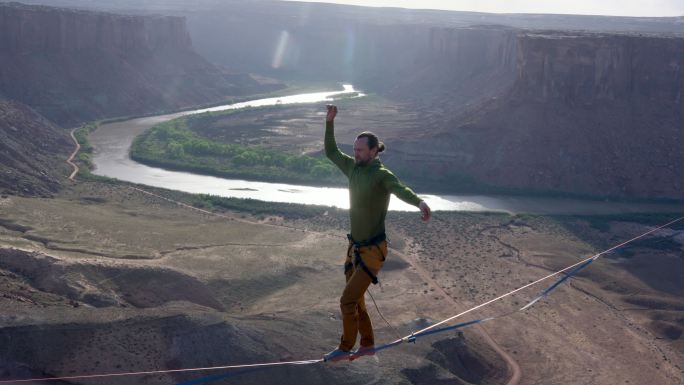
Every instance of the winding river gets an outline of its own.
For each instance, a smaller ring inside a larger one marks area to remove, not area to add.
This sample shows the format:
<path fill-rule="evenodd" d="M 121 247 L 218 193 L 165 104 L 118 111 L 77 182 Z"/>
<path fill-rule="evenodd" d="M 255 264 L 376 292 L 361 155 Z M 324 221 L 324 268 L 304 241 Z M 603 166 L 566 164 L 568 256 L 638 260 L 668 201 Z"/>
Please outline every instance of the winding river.
<path fill-rule="evenodd" d="M 227 105 L 104 124 L 88 137 L 95 148 L 93 159 L 95 174 L 141 184 L 193 193 L 202 193 L 226 197 L 249 198 L 267 201 L 322 205 L 348 208 L 349 204 L 347 189 L 227 179 L 178 171 L 172 171 L 140 164 L 129 158 L 129 150 L 134 138 L 146 130 L 157 124 L 183 116 L 213 111 L 282 104 L 309 103 L 327 103 L 342 95 L 357 92 L 351 85 L 344 85 L 344 90 L 301 94 L 261 99 Z M 465 196 L 420 194 L 434 210 L 463 211 L 499 211 L 512 213 L 559 214 L 601 214 L 647 212 L 665 212 L 684 211 L 684 205 L 652 203 L 629 203 L 571 199 L 512 196 L 494 196 L 472 195 Z M 390 210 L 411 211 L 418 210 L 392 196 Z M 359 92 L 358 97 L 365 96 Z"/>

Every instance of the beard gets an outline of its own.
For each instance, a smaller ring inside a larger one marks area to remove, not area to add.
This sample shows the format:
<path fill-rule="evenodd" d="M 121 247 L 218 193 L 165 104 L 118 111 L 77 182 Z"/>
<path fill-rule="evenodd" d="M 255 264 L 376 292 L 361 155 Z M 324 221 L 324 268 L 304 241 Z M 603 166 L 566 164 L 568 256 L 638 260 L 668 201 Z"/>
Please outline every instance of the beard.
<path fill-rule="evenodd" d="M 355 165 L 360 166 L 366 166 L 370 164 L 374 159 L 376 159 L 377 155 L 378 154 L 373 151 L 364 154 L 358 155 L 356 153 L 354 157 Z"/>
<path fill-rule="evenodd" d="M 371 159 L 356 159 L 355 157 L 355 164 L 358 166 L 365 166 L 369 163 Z"/>

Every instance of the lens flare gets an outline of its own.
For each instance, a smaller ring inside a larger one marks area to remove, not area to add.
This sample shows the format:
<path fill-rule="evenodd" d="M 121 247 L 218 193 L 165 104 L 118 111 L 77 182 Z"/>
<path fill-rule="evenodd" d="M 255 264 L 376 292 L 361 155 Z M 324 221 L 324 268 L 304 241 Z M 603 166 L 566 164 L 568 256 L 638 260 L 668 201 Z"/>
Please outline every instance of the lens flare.
<path fill-rule="evenodd" d="M 356 35 L 355 30 L 350 28 L 346 32 L 346 47 L 344 56 L 345 64 L 349 65 L 353 63 L 356 46 Z"/>
<path fill-rule="evenodd" d="M 272 68 L 277 69 L 281 67 L 285 53 L 286 52 L 289 40 L 289 31 L 283 30 L 280 35 L 279 41 L 274 54 L 272 62 Z"/>

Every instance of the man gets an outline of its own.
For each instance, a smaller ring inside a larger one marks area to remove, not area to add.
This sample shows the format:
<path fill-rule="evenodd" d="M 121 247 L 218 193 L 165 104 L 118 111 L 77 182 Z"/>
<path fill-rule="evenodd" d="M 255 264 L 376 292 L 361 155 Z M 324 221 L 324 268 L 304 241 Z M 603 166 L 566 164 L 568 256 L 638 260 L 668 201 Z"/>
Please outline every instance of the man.
<path fill-rule="evenodd" d="M 325 149 L 327 157 L 349 178 L 351 232 L 348 236 L 349 242 L 345 264 L 346 285 L 340 300 L 343 326 L 343 333 L 338 348 L 325 355 L 323 360 L 333 362 L 343 360 L 351 360 L 366 355 L 373 355 L 375 351 L 372 324 L 366 309 L 364 298 L 365 292 L 371 283 L 377 283 L 377 275 L 385 260 L 388 250 L 384 224 L 391 193 L 402 200 L 420 208 L 422 220 L 427 221 L 430 217 L 430 208 L 410 189 L 402 184 L 379 160 L 378 154 L 385 150 L 385 146 L 372 132 L 362 132 L 354 142 L 354 158 L 342 153 L 337 146 L 334 134 L 334 120 L 337 114 L 337 106 L 328 105 L 327 110 L 325 138 Z M 351 353 L 356 342 L 357 334 L 361 335 L 359 350 Z"/>

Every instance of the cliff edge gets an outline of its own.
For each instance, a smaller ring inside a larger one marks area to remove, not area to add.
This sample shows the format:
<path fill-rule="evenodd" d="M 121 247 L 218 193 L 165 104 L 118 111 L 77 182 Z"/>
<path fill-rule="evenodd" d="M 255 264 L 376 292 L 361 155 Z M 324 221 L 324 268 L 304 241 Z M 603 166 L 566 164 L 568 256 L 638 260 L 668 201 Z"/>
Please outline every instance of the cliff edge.
<path fill-rule="evenodd" d="M 513 189 L 628 198 L 653 198 L 684 199 L 683 189 L 684 169 L 678 166 L 684 162 L 681 127 L 684 116 L 684 38 L 612 34 L 554 32 L 544 33 L 520 32 L 517 41 L 517 74 L 511 87 L 495 96 L 477 104 L 445 123 L 439 131 L 425 136 L 441 138 L 438 146 L 442 150 L 459 156 L 433 170 L 451 170 L 474 178 L 490 185 Z"/>

